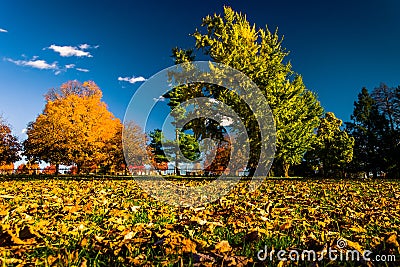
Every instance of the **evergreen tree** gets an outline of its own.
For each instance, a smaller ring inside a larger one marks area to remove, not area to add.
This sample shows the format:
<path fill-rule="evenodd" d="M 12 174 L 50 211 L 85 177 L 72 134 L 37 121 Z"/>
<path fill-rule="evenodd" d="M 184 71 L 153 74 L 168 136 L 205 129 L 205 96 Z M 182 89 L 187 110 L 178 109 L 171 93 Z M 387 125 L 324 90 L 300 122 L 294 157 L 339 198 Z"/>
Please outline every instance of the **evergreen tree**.
<path fill-rule="evenodd" d="M 384 116 L 379 113 L 378 105 L 366 88 L 362 88 L 361 92 L 358 96 L 358 101 L 354 102 L 354 110 L 351 116 L 352 121 L 346 123 L 346 131 L 355 139 L 354 152 L 354 158 L 350 168 L 352 172 L 363 172 L 368 176 L 372 172 L 373 176 L 377 177 L 379 171 L 385 171 L 386 162 L 387 160 L 385 151 L 387 151 L 385 140 L 386 134 L 389 128 L 389 122 Z"/>
<path fill-rule="evenodd" d="M 386 161 L 385 160 L 385 165 L 386 171 L 389 176 L 394 176 L 398 177 L 400 173 L 400 148 L 399 144 L 400 140 L 400 128 L 399 113 L 400 113 L 398 88 L 393 87 L 389 87 L 385 84 L 381 82 L 380 86 L 375 88 L 371 94 L 375 101 L 379 113 L 386 119 L 388 123 L 388 127 L 383 136 L 381 144 Z"/>
<path fill-rule="evenodd" d="M 163 145 L 164 135 L 160 129 L 155 129 L 155 130 L 149 133 L 150 143 L 148 146 L 148 152 L 150 153 L 152 165 L 157 169 L 160 170 L 164 170 L 168 162 L 168 159 L 164 152 Z"/>
<path fill-rule="evenodd" d="M 179 174 L 179 168 L 178 170 L 179 163 L 183 162 L 188 160 L 192 162 L 200 158 L 200 151 L 199 144 L 194 136 L 190 134 L 182 132 L 178 132 L 178 140 L 171 140 L 165 139 L 163 132 L 159 129 L 155 129 L 154 131 L 150 132 L 149 136 L 150 138 L 150 142 L 148 146 L 148 150 L 150 154 L 152 164 L 155 168 L 159 170 L 163 170 L 167 169 L 167 165 L 169 161 L 168 154 L 170 157 L 170 159 L 175 161 L 175 165 L 177 169 L 175 170 L 176 174 Z M 177 156 L 178 150 L 178 146 L 184 158 Z"/>

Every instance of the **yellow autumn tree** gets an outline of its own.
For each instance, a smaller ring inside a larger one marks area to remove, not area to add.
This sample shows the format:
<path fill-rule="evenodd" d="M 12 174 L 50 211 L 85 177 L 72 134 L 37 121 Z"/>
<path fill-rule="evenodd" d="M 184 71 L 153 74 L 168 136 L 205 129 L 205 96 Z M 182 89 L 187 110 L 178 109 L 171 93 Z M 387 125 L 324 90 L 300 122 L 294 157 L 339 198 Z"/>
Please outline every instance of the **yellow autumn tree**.
<path fill-rule="evenodd" d="M 81 172 L 83 168 L 95 165 L 99 166 L 103 163 L 108 162 L 109 148 L 121 149 L 121 146 L 110 145 L 116 139 L 116 135 L 121 134 L 121 123 L 107 108 L 106 104 L 101 101 L 102 93 L 99 87 L 92 81 L 81 83 L 77 81 L 69 81 L 58 88 L 52 89 L 45 95 L 46 101 L 46 105 L 42 113 L 36 118 L 35 122 L 31 122 L 28 126 L 27 131 L 28 138 L 24 143 L 24 154 L 31 160 L 44 161 L 57 166 L 57 173 L 59 164 L 69 165 L 74 164 L 78 168 L 78 172 Z"/>

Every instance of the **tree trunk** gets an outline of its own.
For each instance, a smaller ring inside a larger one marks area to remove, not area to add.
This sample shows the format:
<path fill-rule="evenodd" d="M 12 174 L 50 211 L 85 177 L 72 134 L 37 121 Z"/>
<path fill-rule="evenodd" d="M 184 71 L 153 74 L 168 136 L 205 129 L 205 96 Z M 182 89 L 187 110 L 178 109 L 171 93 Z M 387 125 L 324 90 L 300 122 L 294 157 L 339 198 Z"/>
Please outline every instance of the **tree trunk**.
<path fill-rule="evenodd" d="M 176 135 L 176 142 L 175 159 L 175 175 L 179 176 L 180 175 L 179 168 L 178 169 L 179 165 L 179 149 L 180 151 L 179 146 L 179 130 L 177 129 L 175 129 Z"/>
<path fill-rule="evenodd" d="M 255 172 L 256 169 L 254 167 L 250 167 L 249 170 L 247 177 L 253 177 L 254 176 Z"/>
<path fill-rule="evenodd" d="M 59 164 L 58 163 L 54 166 L 56 166 L 56 170 L 55 174 L 58 175 L 59 175 Z"/>
<path fill-rule="evenodd" d="M 283 163 L 283 167 L 284 177 L 287 178 L 289 177 L 289 172 L 290 164 L 288 163 Z"/>

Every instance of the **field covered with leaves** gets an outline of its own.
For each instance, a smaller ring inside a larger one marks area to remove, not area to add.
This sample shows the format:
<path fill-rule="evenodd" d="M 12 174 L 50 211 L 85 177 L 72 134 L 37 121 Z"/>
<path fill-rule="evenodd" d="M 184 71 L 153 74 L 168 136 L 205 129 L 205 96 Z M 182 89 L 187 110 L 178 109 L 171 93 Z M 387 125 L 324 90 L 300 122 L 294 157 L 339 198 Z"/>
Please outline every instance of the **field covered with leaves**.
<path fill-rule="evenodd" d="M 371 250 L 370 259 L 377 255 L 396 255 L 397 262 L 386 262 L 387 266 L 397 266 L 400 259 L 400 180 L 310 180 L 267 179 L 259 189 L 251 193 L 246 190 L 246 183 L 242 182 L 228 195 L 215 202 L 202 207 L 188 208 L 167 206 L 144 193 L 133 180 L 70 179 L 12 180 L 0 180 L 0 261 L 3 266 L 170 266 L 277 266 L 298 265 L 310 266 L 311 262 L 303 261 L 296 262 L 280 261 L 275 257 L 260 261 L 256 255 L 260 249 L 313 250 L 319 253 L 328 247 L 337 248 L 337 240 L 341 238 L 347 242 L 347 247 L 342 249 Z M 330 266 L 345 265 L 386 266 L 378 262 L 331 262 L 327 258 L 312 266 Z"/>

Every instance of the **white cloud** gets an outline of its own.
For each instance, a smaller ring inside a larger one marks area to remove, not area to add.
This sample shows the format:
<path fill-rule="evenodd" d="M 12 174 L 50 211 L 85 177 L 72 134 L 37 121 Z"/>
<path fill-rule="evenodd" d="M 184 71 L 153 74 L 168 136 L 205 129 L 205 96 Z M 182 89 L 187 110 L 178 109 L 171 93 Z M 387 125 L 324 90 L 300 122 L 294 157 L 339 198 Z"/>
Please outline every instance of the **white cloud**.
<path fill-rule="evenodd" d="M 130 83 L 133 84 L 137 82 L 142 82 L 147 80 L 147 79 L 141 76 L 137 77 L 134 76 L 130 77 L 118 77 L 118 81 L 125 81 Z"/>
<path fill-rule="evenodd" d="M 23 130 L 22 128 L 21 134 L 23 134 L 27 133 L 27 129 L 25 127 Z"/>
<path fill-rule="evenodd" d="M 66 65 L 65 66 L 64 72 L 65 71 L 67 71 L 69 69 L 74 69 L 74 67 L 77 71 L 84 72 L 89 72 L 89 70 L 84 68 L 79 68 L 75 66 L 77 65 L 73 64 L 68 64 Z"/>
<path fill-rule="evenodd" d="M 65 65 L 66 70 L 67 69 L 70 69 L 75 67 L 75 64 L 69 64 Z"/>
<path fill-rule="evenodd" d="M 82 50 L 92 49 L 96 49 L 100 47 L 99 45 L 92 45 L 86 44 L 83 44 L 79 45 L 79 48 Z"/>
<path fill-rule="evenodd" d="M 165 101 L 165 97 L 161 96 L 157 98 L 153 98 L 153 101 L 158 102 L 156 101 L 164 102 Z"/>
<path fill-rule="evenodd" d="M 229 126 L 233 123 L 233 119 L 231 117 L 223 116 L 223 117 L 220 124 L 222 126 Z"/>
<path fill-rule="evenodd" d="M 5 33 L 9 32 L 5 29 L 1 28 L 0 28 L 0 32 Z"/>
<path fill-rule="evenodd" d="M 81 72 L 89 72 L 89 70 L 87 69 L 81 68 L 77 68 L 75 69 Z"/>
<path fill-rule="evenodd" d="M 52 64 L 47 63 L 45 60 L 41 60 L 37 59 L 37 57 L 32 58 L 34 59 L 28 60 L 14 60 L 10 58 L 6 58 L 4 59 L 19 66 L 28 66 L 33 68 L 42 69 L 48 69 L 57 70 L 58 68 L 57 62 L 53 62 Z"/>
<path fill-rule="evenodd" d="M 91 47 L 89 46 L 91 45 L 86 44 L 82 44 L 78 46 L 80 47 L 79 48 L 83 50 L 85 50 Z"/>
<path fill-rule="evenodd" d="M 61 73 L 61 72 L 62 71 L 58 70 L 53 73 L 56 75 L 57 75 Z"/>
<path fill-rule="evenodd" d="M 87 51 L 83 51 L 83 49 L 79 47 L 69 46 L 62 46 L 54 45 L 54 44 L 49 47 L 48 48 L 60 54 L 60 56 L 65 57 L 77 56 L 78 57 L 94 57 Z"/>

